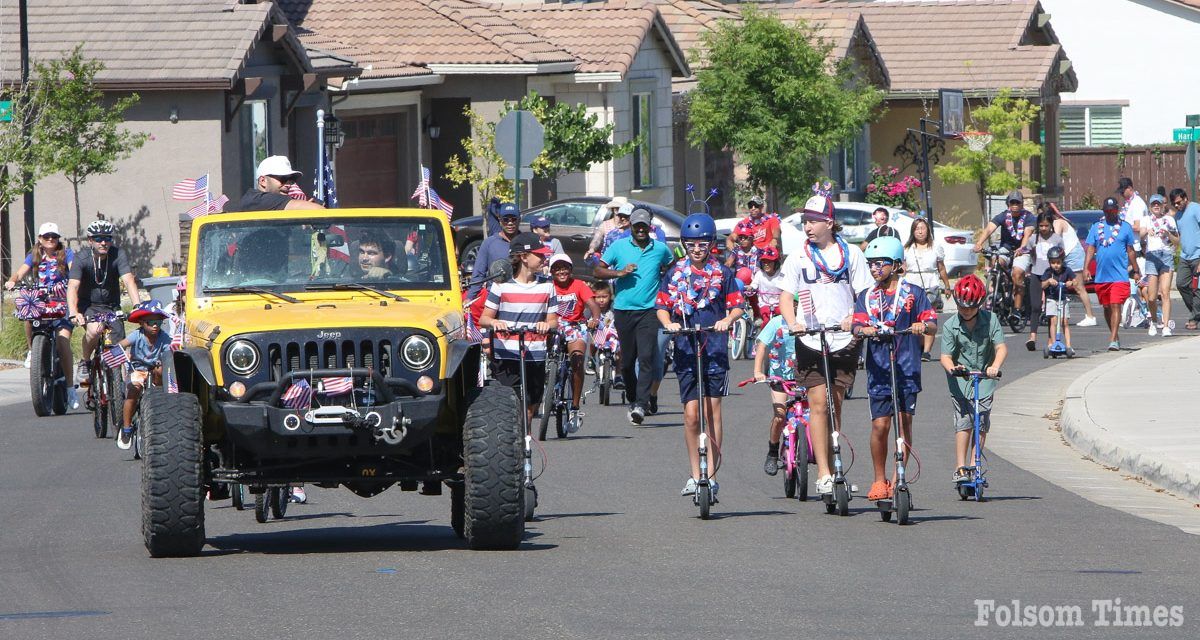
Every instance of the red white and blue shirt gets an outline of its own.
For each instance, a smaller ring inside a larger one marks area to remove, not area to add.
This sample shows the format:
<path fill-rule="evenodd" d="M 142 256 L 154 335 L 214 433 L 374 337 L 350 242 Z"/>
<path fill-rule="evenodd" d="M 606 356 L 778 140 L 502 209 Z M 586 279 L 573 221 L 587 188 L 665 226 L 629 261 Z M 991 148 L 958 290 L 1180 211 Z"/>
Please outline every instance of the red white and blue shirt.
<path fill-rule="evenodd" d="M 877 326 L 884 325 L 897 329 L 904 329 L 917 322 L 937 324 L 937 316 L 930 304 L 924 289 L 911 283 L 900 282 L 895 290 L 887 291 L 877 285 L 859 294 L 856 302 L 853 323 L 854 327 Z M 917 335 L 905 334 L 896 337 L 897 384 L 903 393 L 917 393 L 921 391 L 921 354 L 923 350 L 923 338 Z M 880 341 L 868 341 L 866 365 L 868 380 L 868 395 L 872 397 L 891 397 L 890 370 L 890 344 Z"/>
<path fill-rule="evenodd" d="M 669 269 L 662 279 L 657 300 L 657 309 L 668 311 L 672 320 L 690 327 L 709 327 L 727 316 L 730 310 L 743 307 L 743 297 L 732 271 L 714 259 L 710 259 L 702 269 L 692 266 L 689 259 L 683 258 Z M 706 368 L 711 372 L 728 371 L 728 340 L 723 336 L 712 334 L 703 337 L 704 351 L 707 358 Z M 686 336 L 674 336 L 676 371 L 693 369 L 694 365 L 694 352 L 690 338 Z"/>
<path fill-rule="evenodd" d="M 532 332 L 533 325 L 547 320 L 549 314 L 553 312 L 551 301 L 554 294 L 553 284 L 547 280 L 539 280 L 529 283 L 522 283 L 512 280 L 495 284 L 490 285 L 484 307 L 496 311 L 496 318 L 509 324 L 513 331 L 493 331 L 493 358 L 504 360 L 520 360 L 520 337 L 525 330 L 524 337 L 527 361 L 543 361 L 546 357 L 546 336 Z"/>

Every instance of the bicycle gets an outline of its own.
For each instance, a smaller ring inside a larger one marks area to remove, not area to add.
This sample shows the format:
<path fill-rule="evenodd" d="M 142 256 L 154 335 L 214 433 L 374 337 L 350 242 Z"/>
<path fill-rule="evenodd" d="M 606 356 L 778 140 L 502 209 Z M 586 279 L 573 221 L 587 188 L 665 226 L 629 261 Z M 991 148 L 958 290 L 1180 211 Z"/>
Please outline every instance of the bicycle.
<path fill-rule="evenodd" d="M 569 407 L 571 388 L 571 370 L 569 357 L 561 332 L 556 332 L 547 336 L 546 382 L 542 403 L 539 430 L 539 440 L 546 440 L 551 413 L 554 415 L 556 436 L 560 439 L 567 438 L 569 434 L 564 419 L 564 414 L 569 415 Z"/>
<path fill-rule="evenodd" d="M 607 406 L 611 404 L 613 390 L 618 391 L 621 395 L 620 404 L 625 404 L 625 392 L 621 389 L 615 389 L 615 383 L 617 374 L 616 357 L 616 350 L 604 344 L 602 331 L 611 331 L 611 329 L 606 329 L 597 332 L 593 340 L 592 355 L 594 374 L 593 383 L 583 397 L 586 403 L 586 396 L 598 392 L 598 400 L 601 405 Z"/>
<path fill-rule="evenodd" d="M 1015 285 L 1010 271 L 1013 254 L 1010 250 L 999 245 L 993 245 L 984 249 L 981 254 L 988 260 L 985 278 L 989 293 L 985 300 L 984 309 L 989 310 L 1009 326 L 1013 333 L 1019 333 L 1024 329 L 1028 319 L 1028 305 L 1032 303 L 1027 299 L 1023 301 L 1022 309 L 1015 308 Z"/>
<path fill-rule="evenodd" d="M 30 381 L 31 399 L 36 416 L 62 415 L 67 412 L 67 383 L 57 346 L 57 332 L 60 323 L 67 313 L 66 303 L 52 298 L 53 288 L 36 285 L 21 285 L 15 289 L 19 301 L 14 315 L 20 320 L 30 322 L 32 333 L 30 345 Z"/>
<path fill-rule="evenodd" d="M 749 384 L 778 384 L 783 392 L 789 397 L 785 405 L 785 420 L 781 438 L 779 456 L 784 463 L 784 493 L 787 498 L 795 498 L 803 502 L 808 500 L 809 465 L 814 465 L 816 461 L 812 448 L 809 421 L 809 408 L 806 389 L 797 385 L 795 381 L 773 376 L 769 376 L 764 381 L 746 380 L 739 383 L 739 387 Z"/>
<path fill-rule="evenodd" d="M 731 323 L 729 333 L 728 354 L 729 360 L 735 360 L 752 357 L 752 350 L 748 346 L 751 340 L 749 336 L 752 326 L 750 321 L 744 314 Z"/>
<path fill-rule="evenodd" d="M 819 344 L 810 345 L 801 338 L 800 342 L 810 349 L 820 351 L 827 397 L 826 402 L 833 460 L 833 493 L 822 497 L 827 513 L 842 516 L 850 515 L 848 506 L 853 490 L 846 477 L 849 467 L 844 466 L 841 454 L 841 443 L 845 439 L 837 425 L 837 416 L 833 394 L 834 382 L 830 366 L 831 342 L 830 334 L 839 334 L 837 338 L 839 342 L 846 341 L 842 348 L 850 343 L 844 337 L 850 335 L 840 327 L 819 327 L 797 332 L 793 331 L 791 335 L 806 336 L 819 336 Z M 853 449 L 851 445 L 851 465 L 853 465 Z"/>
<path fill-rule="evenodd" d="M 103 353 L 115 345 L 111 340 L 112 326 L 113 322 L 124 322 L 127 315 L 123 312 L 109 312 L 86 317 L 84 326 L 89 323 L 102 323 L 103 331 L 90 360 L 89 375 L 86 383 L 88 387 L 85 405 L 93 414 L 93 426 L 96 437 L 102 439 L 107 437 L 110 422 L 116 436 L 122 426 L 122 409 L 125 397 L 123 367 L 110 367 L 104 362 Z"/>
<path fill-rule="evenodd" d="M 528 385 L 525 365 L 528 353 L 526 339 L 527 334 L 536 333 L 532 325 L 510 325 L 507 329 L 499 333 L 516 334 L 518 338 L 519 366 L 519 388 L 516 392 L 519 402 L 523 440 L 523 459 L 522 466 L 523 480 L 522 509 L 524 520 L 528 522 L 533 520 L 538 502 L 538 491 L 534 481 L 539 477 L 533 474 L 532 451 L 534 440 L 526 402 Z M 544 471 L 546 462 L 543 451 L 542 467 Z"/>
<path fill-rule="evenodd" d="M 881 518 L 885 522 L 889 522 L 894 512 L 898 525 L 905 525 L 909 523 L 909 516 L 912 506 L 912 498 L 905 464 L 906 452 L 915 453 L 905 440 L 901 427 L 900 416 L 901 412 L 896 360 L 896 337 L 911 333 L 911 329 L 894 330 L 890 327 L 880 327 L 880 332 L 870 338 L 881 343 L 889 342 L 889 361 L 890 387 L 892 399 L 892 428 L 896 434 L 894 459 L 896 480 L 893 489 L 892 500 L 880 500 L 876 502 Z"/>
<path fill-rule="evenodd" d="M 708 439 L 706 383 L 702 376 L 706 370 L 703 365 L 703 345 L 701 339 L 701 334 L 716 332 L 715 327 L 683 327 L 675 331 L 665 330 L 666 335 L 684 335 L 691 341 L 696 361 L 697 387 L 699 402 L 699 424 L 700 430 L 698 448 L 700 476 L 697 482 L 696 491 L 693 495 L 693 503 L 699 507 L 701 519 L 710 519 L 711 507 L 718 502 L 710 479 L 708 453 Z M 719 468 L 719 450 L 717 466 Z"/>
<path fill-rule="evenodd" d="M 984 489 L 989 486 L 986 477 L 986 457 L 983 452 L 980 414 L 979 413 L 979 386 L 980 380 L 989 378 L 986 372 L 968 370 L 963 367 L 953 370 L 952 375 L 969 378 L 972 384 L 972 411 L 973 423 L 972 438 L 969 445 L 973 452 L 973 465 L 967 468 L 969 472 L 967 478 L 956 483 L 960 500 L 966 500 L 972 497 L 978 502 L 984 501 Z M 995 379 L 1000 378 L 1002 372 L 997 372 Z"/>

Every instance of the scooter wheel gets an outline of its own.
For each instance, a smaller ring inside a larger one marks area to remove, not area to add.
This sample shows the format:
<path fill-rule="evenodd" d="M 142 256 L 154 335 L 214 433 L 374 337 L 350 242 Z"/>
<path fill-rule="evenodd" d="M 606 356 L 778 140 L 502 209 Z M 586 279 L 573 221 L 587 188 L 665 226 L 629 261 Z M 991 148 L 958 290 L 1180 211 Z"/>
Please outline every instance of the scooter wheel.
<path fill-rule="evenodd" d="M 894 503 L 896 511 L 896 520 L 899 525 L 907 525 L 909 522 L 909 514 L 911 507 L 911 495 L 907 489 L 896 491 L 894 497 Z"/>
<path fill-rule="evenodd" d="M 538 497 L 536 486 L 528 485 L 524 489 L 524 520 L 527 522 L 533 521 Z"/>
<path fill-rule="evenodd" d="M 849 513 L 848 505 L 849 501 L 849 489 L 847 485 L 843 483 L 834 485 L 834 495 L 837 516 L 847 516 Z"/>
<path fill-rule="evenodd" d="M 877 502 L 880 512 L 881 521 L 886 523 L 891 521 L 892 517 L 891 505 L 885 501 Z"/>
<path fill-rule="evenodd" d="M 830 515 L 834 514 L 836 510 L 836 505 L 832 502 L 825 502 L 826 513 Z"/>
<path fill-rule="evenodd" d="M 710 513 L 712 501 L 711 486 L 701 486 L 697 488 L 696 499 L 698 502 L 700 510 L 700 518 L 707 521 L 710 517 Z"/>
<path fill-rule="evenodd" d="M 982 502 L 986 501 L 984 494 L 984 487 L 980 486 L 975 488 L 974 493 L 974 498 L 976 502 Z"/>
<path fill-rule="evenodd" d="M 970 497 L 971 493 L 970 488 L 963 484 L 958 484 L 957 489 L 960 499 L 964 501 Z"/>

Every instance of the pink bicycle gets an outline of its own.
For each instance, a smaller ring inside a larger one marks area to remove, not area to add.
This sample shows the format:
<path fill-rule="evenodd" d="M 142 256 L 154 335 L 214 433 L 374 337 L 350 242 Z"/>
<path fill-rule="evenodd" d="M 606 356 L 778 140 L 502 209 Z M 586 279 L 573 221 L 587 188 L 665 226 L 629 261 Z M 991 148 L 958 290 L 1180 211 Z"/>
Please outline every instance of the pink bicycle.
<path fill-rule="evenodd" d="M 816 463 L 813 451 L 809 429 L 809 405 L 807 399 L 806 388 L 798 386 L 793 380 L 772 376 L 762 381 L 751 379 L 740 382 L 739 387 L 749 384 L 771 384 L 773 389 L 780 390 L 788 396 L 785 412 L 785 420 L 780 443 L 780 458 L 784 465 L 784 490 L 786 498 L 795 498 L 805 502 L 808 497 L 809 466 Z"/>

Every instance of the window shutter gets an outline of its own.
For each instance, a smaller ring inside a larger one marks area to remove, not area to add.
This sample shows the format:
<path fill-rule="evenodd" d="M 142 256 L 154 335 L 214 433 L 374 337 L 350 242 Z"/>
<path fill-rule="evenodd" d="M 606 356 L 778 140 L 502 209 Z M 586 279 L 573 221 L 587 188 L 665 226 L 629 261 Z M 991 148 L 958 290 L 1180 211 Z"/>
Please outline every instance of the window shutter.
<path fill-rule="evenodd" d="M 1116 145 L 1123 143 L 1122 126 L 1122 106 L 1092 106 L 1091 111 L 1091 137 L 1093 146 L 1110 145 Z"/>
<path fill-rule="evenodd" d="M 1085 126 L 1086 122 L 1085 108 L 1072 107 L 1072 108 L 1065 107 L 1060 110 L 1060 119 L 1061 123 L 1060 134 L 1061 146 L 1065 148 L 1072 147 L 1083 147 L 1087 146 Z"/>

